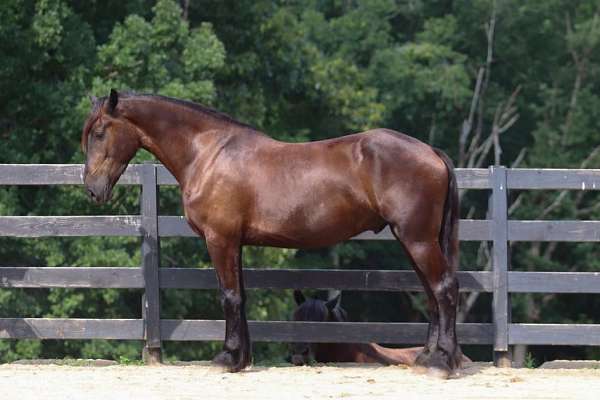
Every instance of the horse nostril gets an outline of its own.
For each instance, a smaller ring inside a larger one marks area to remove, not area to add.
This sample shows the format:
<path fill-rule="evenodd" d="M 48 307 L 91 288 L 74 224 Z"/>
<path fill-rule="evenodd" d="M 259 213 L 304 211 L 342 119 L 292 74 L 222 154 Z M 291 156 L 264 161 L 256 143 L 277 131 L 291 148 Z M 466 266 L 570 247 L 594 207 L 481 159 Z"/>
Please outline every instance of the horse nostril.
<path fill-rule="evenodd" d="M 88 193 L 92 199 L 95 199 L 96 195 L 95 194 L 92 190 L 88 188 L 88 190 L 87 188 Z"/>

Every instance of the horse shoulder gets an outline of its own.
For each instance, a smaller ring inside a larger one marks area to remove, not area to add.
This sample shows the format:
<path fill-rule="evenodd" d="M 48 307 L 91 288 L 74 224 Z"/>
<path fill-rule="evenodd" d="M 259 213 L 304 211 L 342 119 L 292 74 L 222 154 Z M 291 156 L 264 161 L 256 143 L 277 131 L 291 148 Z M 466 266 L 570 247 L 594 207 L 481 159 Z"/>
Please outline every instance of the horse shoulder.
<path fill-rule="evenodd" d="M 243 161 L 236 159 L 236 149 L 235 138 L 227 138 L 215 144 L 215 148 L 202 163 L 194 166 L 187 183 L 182 189 L 182 199 L 186 220 L 197 230 L 201 230 L 206 235 L 228 235 L 239 234 L 242 228 L 245 215 L 244 211 L 250 208 L 252 197 L 247 177 L 242 171 Z"/>

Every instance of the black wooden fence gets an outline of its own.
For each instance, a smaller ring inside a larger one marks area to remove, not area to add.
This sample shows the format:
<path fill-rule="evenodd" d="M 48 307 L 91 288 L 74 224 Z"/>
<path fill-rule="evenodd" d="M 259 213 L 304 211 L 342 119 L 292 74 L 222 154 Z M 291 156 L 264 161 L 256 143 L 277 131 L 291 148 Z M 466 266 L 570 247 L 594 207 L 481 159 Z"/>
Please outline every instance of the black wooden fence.
<path fill-rule="evenodd" d="M 164 167 L 157 165 L 130 165 L 118 184 L 142 186 L 141 215 L 118 216 L 0 216 L 0 236 L 26 237 L 65 236 L 142 236 L 142 268 L 0 267 L 0 288 L 144 288 L 142 314 L 139 319 L 0 318 L 0 339 L 118 339 L 145 340 L 145 358 L 150 362 L 160 359 L 162 340 L 193 341 L 223 340 L 225 322 L 209 320 L 172 320 L 160 318 L 160 288 L 210 289 L 218 287 L 212 269 L 159 268 L 159 237 L 195 236 L 181 216 L 158 216 L 157 189 L 158 185 L 178 185 Z M 493 297 L 493 323 L 467 323 L 458 325 L 458 339 L 463 344 L 492 344 L 497 365 L 509 365 L 509 346 L 517 344 L 580 345 L 600 345 L 600 325 L 552 324 L 518 324 L 510 322 L 509 293 L 600 293 L 600 274 L 585 272 L 509 272 L 508 241 L 600 241 L 600 221 L 520 221 L 507 219 L 507 192 L 511 189 L 543 190 L 547 189 L 600 190 L 600 170 L 506 169 L 502 166 L 485 169 L 457 169 L 458 185 L 463 189 L 487 190 L 490 194 L 488 220 L 460 220 L 460 237 L 461 241 L 487 241 L 492 243 L 493 268 L 491 272 L 461 271 L 459 277 L 461 291 L 491 292 Z M 265 341 L 419 343 L 425 340 L 427 325 L 423 323 L 326 323 L 267 321 L 250 321 L 252 340 Z M 245 269 L 246 288 L 299 288 L 386 291 L 421 291 L 422 287 L 413 271 L 369 270 L 289 270 L 267 269 Z M 82 165 L 0 165 L 0 185 L 81 185 Z M 387 228 L 379 234 L 363 233 L 352 240 L 395 240 Z"/>

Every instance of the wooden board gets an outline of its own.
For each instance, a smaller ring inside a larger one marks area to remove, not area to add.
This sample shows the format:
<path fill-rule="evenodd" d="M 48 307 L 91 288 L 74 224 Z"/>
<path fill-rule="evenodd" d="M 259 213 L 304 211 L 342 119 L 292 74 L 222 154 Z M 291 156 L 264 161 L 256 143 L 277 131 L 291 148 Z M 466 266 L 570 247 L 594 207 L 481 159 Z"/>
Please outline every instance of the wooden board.
<path fill-rule="evenodd" d="M 491 189 L 491 183 L 489 170 L 486 168 L 456 168 L 455 172 L 457 180 L 457 184 L 459 189 Z"/>
<path fill-rule="evenodd" d="M 59 237 L 82 236 L 140 236 L 141 217 L 136 215 L 122 216 L 0 216 L 0 236 L 25 237 Z"/>
<path fill-rule="evenodd" d="M 455 171 L 457 178 L 458 187 L 461 189 L 489 189 L 490 187 L 489 173 L 488 169 L 482 168 L 473 168 L 469 169 L 461 168 L 457 168 Z M 158 165 L 157 169 L 158 171 L 158 185 L 178 185 L 177 181 L 163 165 Z"/>
<path fill-rule="evenodd" d="M 494 346 L 496 365 L 507 356 L 508 348 L 508 324 L 510 320 L 508 286 L 508 271 L 509 267 L 508 248 L 507 197 L 507 183 L 506 169 L 502 167 L 490 167 L 490 171 L 493 189 L 490 201 L 490 211 L 493 224 L 492 268 L 493 278 L 493 295 L 492 306 L 494 330 Z"/>
<path fill-rule="evenodd" d="M 600 221 L 508 221 L 508 233 L 510 241 L 552 241 L 575 242 L 596 242 L 600 241 Z"/>
<path fill-rule="evenodd" d="M 119 288 L 142 288 L 144 284 L 141 268 L 113 268 L 95 267 L 91 268 L 79 267 L 0 267 L 0 287 L 9 288 Z"/>
<path fill-rule="evenodd" d="M 422 285 L 412 270 L 399 271 L 387 270 L 365 270 L 303 269 L 263 269 L 245 268 L 244 273 L 245 285 L 246 289 L 264 288 L 285 289 L 325 289 L 383 291 L 423 291 Z M 178 268 L 160 268 L 160 280 L 161 288 L 214 289 L 218 288 L 214 269 Z M 460 271 L 458 275 L 461 291 L 475 291 L 490 292 L 492 288 L 491 273 L 474 271 L 468 272 Z"/>
<path fill-rule="evenodd" d="M 83 185 L 83 165 L 79 164 L 0 164 L 0 185 Z M 117 184 L 134 185 L 141 183 L 140 170 L 141 165 L 137 164 L 131 164 L 126 170 L 120 178 Z"/>
<path fill-rule="evenodd" d="M 459 235 L 461 240 L 466 241 L 480 241 L 491 240 L 492 236 L 492 226 L 491 221 L 485 220 L 460 220 Z M 197 237 L 196 233 L 192 231 L 187 222 L 183 216 L 159 216 L 159 235 L 162 237 Z M 388 227 L 387 227 L 377 234 L 370 231 L 361 233 L 350 240 L 396 240 Z"/>
<path fill-rule="evenodd" d="M 151 164 L 145 164 L 142 171 L 142 192 L 141 205 L 142 223 L 140 229 L 142 233 L 142 267 L 144 283 L 144 294 L 142 302 L 145 336 L 147 348 L 161 348 L 160 321 L 160 292 L 159 277 L 160 247 L 158 233 L 158 197 L 157 174 L 155 166 Z"/>
<path fill-rule="evenodd" d="M 509 292 L 516 293 L 600 293 L 600 272 L 521 272 L 511 271 L 509 274 L 508 284 Z"/>
<path fill-rule="evenodd" d="M 413 271 L 357 270 L 313 269 L 309 270 L 291 269 L 249 269 L 244 269 L 245 285 L 247 289 L 267 288 L 278 289 L 325 289 L 383 291 L 423 291 L 422 285 Z M 139 268 L 115 267 L 0 267 L 0 287 L 9 288 L 144 288 L 143 270 Z M 217 284 L 214 269 L 180 268 L 160 268 L 160 288 L 197 289 L 217 289 Z M 491 292 L 491 272 L 471 271 L 462 271 L 458 273 L 461 290 L 467 292 L 474 291 Z"/>
<path fill-rule="evenodd" d="M 53 318 L 0 318 L 0 339 L 119 339 L 124 340 L 143 339 L 143 319 L 77 319 L 73 318 L 69 319 Z"/>
<path fill-rule="evenodd" d="M 329 323 L 266 321 L 249 321 L 252 340 L 259 341 L 294 342 L 298 341 L 321 342 L 369 342 L 411 344 L 422 343 L 426 336 L 427 324 L 413 323 Z M 0 318 L 0 339 L 100 339 L 143 340 L 143 319 L 96 319 Z M 600 325 L 570 324 L 509 324 L 510 344 L 567 345 L 600 345 Z M 224 321 L 186 320 L 161 320 L 162 340 L 195 341 L 222 340 L 224 333 Z M 458 324 L 457 329 L 459 341 L 463 344 L 490 344 L 493 339 L 492 324 Z"/>
<path fill-rule="evenodd" d="M 507 181 L 509 189 L 525 189 L 529 190 L 552 189 L 591 190 L 600 190 L 600 169 L 507 169 Z"/>
<path fill-rule="evenodd" d="M 600 346 L 600 325 L 586 324 L 511 324 L 509 327 L 510 344 L 553 345 L 577 345 Z"/>
<path fill-rule="evenodd" d="M 600 190 L 600 169 L 508 169 L 507 180 L 509 189 L 526 189 L 530 190 L 549 189 Z M 0 164 L 0 185 L 51 185 L 64 184 L 77 185 L 82 184 L 83 165 L 79 164 Z M 491 189 L 491 183 L 488 170 L 483 168 L 475 168 L 471 169 L 457 168 L 456 172 L 458 187 L 462 189 Z M 118 184 L 141 184 L 140 164 L 131 164 L 120 179 Z M 157 164 L 158 185 L 178 185 L 177 181 L 163 165 Z"/>
<path fill-rule="evenodd" d="M 348 343 L 367 342 L 407 344 L 419 344 L 425 342 L 428 324 L 422 323 L 362 323 L 352 322 L 334 323 L 267 321 L 249 321 L 249 327 L 252 340 L 257 341 L 288 342 L 343 342 Z M 161 330 L 164 340 L 191 341 L 202 341 L 223 340 L 225 325 L 224 321 L 216 320 L 162 320 Z M 457 331 L 459 342 L 463 344 L 492 344 L 492 324 L 458 324 Z"/>
<path fill-rule="evenodd" d="M 157 165 L 157 179 L 158 185 L 178 186 L 178 183 L 172 174 L 162 165 Z"/>

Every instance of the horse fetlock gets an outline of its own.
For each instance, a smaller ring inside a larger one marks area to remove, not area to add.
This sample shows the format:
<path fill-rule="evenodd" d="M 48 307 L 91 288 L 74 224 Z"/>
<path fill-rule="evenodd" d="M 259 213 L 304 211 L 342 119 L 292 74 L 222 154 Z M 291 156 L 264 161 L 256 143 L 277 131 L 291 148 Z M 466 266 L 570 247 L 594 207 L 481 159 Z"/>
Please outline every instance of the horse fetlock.
<path fill-rule="evenodd" d="M 213 358 L 213 363 L 224 368 L 229 372 L 238 372 L 242 370 L 251 365 L 252 361 L 252 357 L 248 349 L 243 349 L 229 350 L 225 349 L 218 354 Z"/>
<path fill-rule="evenodd" d="M 461 367 L 462 367 L 464 361 L 465 361 L 469 362 L 470 360 L 468 357 L 464 356 L 461 349 L 459 345 L 455 345 L 453 352 L 450 355 L 450 365 L 452 369 L 457 369 Z"/>
<path fill-rule="evenodd" d="M 450 356 L 454 355 L 458 346 L 455 340 L 446 335 L 442 336 L 440 336 L 436 347 L 441 351 Z"/>
<path fill-rule="evenodd" d="M 212 362 L 217 365 L 227 368 L 235 364 L 234 360 L 234 356 L 231 351 L 225 350 L 224 350 L 220 352 L 213 358 Z"/>
<path fill-rule="evenodd" d="M 426 373 L 426 374 L 443 378 L 447 378 L 451 376 L 457 368 L 461 367 L 462 359 L 462 354 L 459 347 L 455 346 L 452 350 L 448 351 L 440 347 L 430 350 L 425 350 L 418 355 L 415 361 L 415 370 L 420 373 Z"/>
<path fill-rule="evenodd" d="M 464 358 L 460 346 L 453 340 L 447 339 L 449 340 L 439 340 L 437 350 L 442 354 L 444 359 L 447 360 L 448 365 L 452 371 L 453 370 L 462 367 L 462 362 Z"/>
<path fill-rule="evenodd" d="M 241 345 L 241 341 L 239 336 L 235 334 L 233 334 L 226 338 L 224 346 L 225 350 L 232 352 L 236 352 L 240 350 L 242 346 Z"/>

